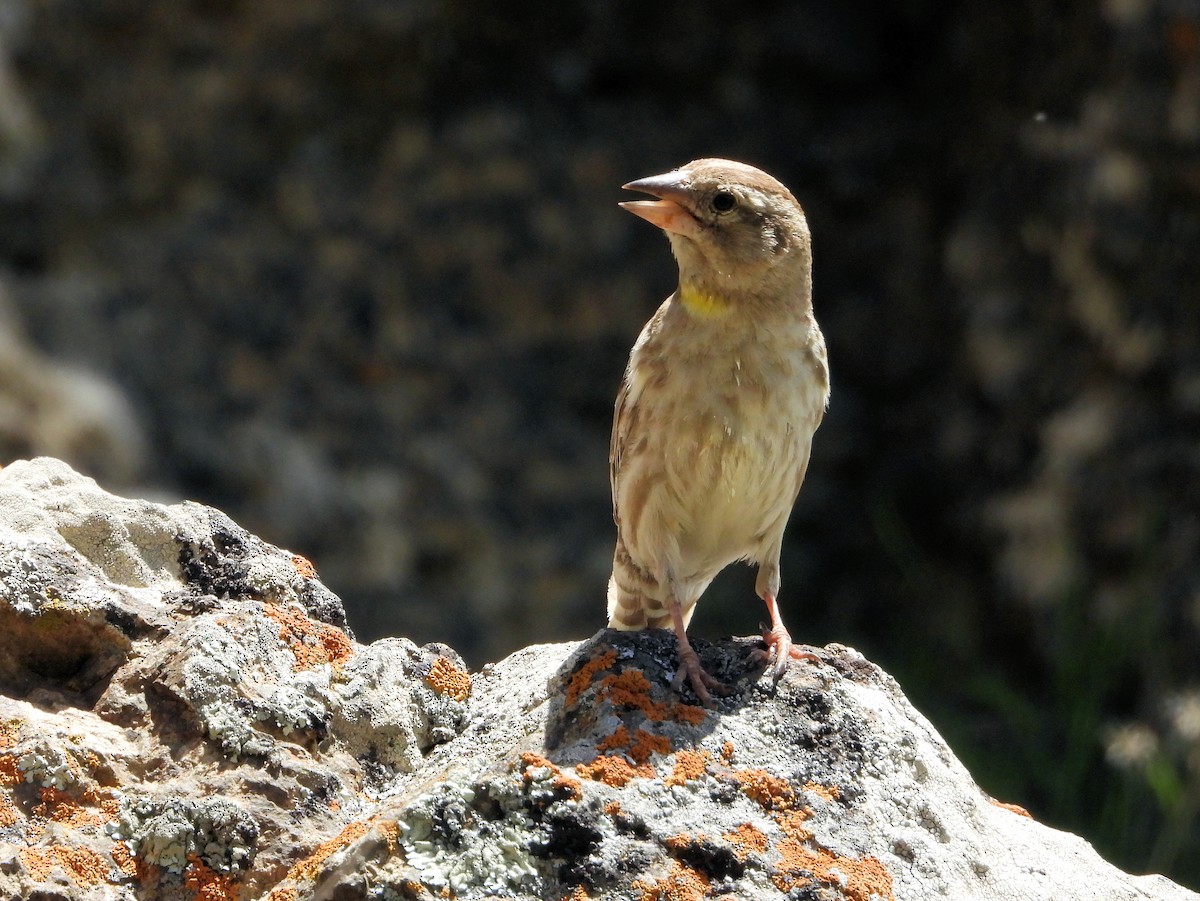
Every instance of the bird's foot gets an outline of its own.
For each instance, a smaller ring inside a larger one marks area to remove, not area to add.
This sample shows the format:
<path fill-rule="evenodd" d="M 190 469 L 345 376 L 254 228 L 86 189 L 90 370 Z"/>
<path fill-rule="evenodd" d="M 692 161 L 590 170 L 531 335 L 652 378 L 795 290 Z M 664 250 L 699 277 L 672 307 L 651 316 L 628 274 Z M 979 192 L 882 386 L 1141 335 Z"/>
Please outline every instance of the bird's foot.
<path fill-rule="evenodd" d="M 803 650 L 795 646 L 788 631 L 780 622 L 773 627 L 761 626 L 766 648 L 755 648 L 751 653 L 751 658 L 757 664 L 768 667 L 775 682 L 783 676 L 791 660 L 810 660 L 818 663 L 822 659 L 812 652 Z"/>
<path fill-rule="evenodd" d="M 680 649 L 680 665 L 672 681 L 672 687 L 676 692 L 680 690 L 686 677 L 703 706 L 707 708 L 713 708 L 715 703 L 710 692 L 722 696 L 730 694 L 731 690 L 727 685 L 708 674 L 703 668 L 695 651 L 689 647 Z"/>

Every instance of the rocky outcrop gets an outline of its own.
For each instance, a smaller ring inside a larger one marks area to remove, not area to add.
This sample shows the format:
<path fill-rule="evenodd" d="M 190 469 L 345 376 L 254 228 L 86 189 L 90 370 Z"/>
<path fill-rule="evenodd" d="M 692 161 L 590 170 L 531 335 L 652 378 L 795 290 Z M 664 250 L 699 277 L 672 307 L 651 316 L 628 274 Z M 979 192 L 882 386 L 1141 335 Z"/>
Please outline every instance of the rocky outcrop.
<path fill-rule="evenodd" d="M 448 647 L 389 638 L 361 646 L 346 629 L 341 604 L 305 560 L 255 538 L 218 511 L 191 502 L 170 506 L 112 496 L 58 461 L 42 458 L 0 470 L 0 896 L 27 899 L 143 899 L 223 901 L 376 898 L 630 899 L 668 901 L 706 898 L 907 899 L 1197 899 L 1161 876 L 1130 876 L 1105 863 L 1088 844 L 987 796 L 889 676 L 852 649 L 832 644 L 774 686 L 747 663 L 750 638 L 700 646 L 706 667 L 736 689 L 712 711 L 669 689 L 675 646 L 669 633 L 602 633 L 584 642 L 529 647 L 472 675 Z"/>

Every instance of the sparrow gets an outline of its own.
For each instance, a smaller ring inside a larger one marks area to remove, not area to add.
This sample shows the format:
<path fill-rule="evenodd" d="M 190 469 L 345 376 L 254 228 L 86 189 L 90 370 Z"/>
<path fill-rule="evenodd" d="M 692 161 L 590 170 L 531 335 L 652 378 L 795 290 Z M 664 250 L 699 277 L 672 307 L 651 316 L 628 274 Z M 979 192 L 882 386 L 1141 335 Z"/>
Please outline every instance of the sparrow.
<path fill-rule="evenodd" d="M 778 611 L 781 544 L 787 521 L 808 467 L 812 438 L 827 409 L 830 387 L 825 341 L 813 313 L 811 237 L 803 209 L 785 186 L 758 168 L 725 159 L 699 159 L 669 172 L 628 183 L 622 187 L 657 199 L 621 202 L 620 206 L 664 230 L 678 265 L 678 286 L 643 328 L 632 349 L 616 401 L 610 448 L 610 477 L 617 536 L 607 601 L 610 629 L 674 628 L 680 665 L 672 684 L 678 692 L 685 677 L 704 706 L 729 689 L 704 670 L 685 632 L 697 602 L 717 573 L 735 561 L 757 564 L 756 593 L 765 604 L 772 625 L 763 629 L 766 649 L 756 652 L 778 680 L 792 659 L 817 659 L 795 647 Z"/>

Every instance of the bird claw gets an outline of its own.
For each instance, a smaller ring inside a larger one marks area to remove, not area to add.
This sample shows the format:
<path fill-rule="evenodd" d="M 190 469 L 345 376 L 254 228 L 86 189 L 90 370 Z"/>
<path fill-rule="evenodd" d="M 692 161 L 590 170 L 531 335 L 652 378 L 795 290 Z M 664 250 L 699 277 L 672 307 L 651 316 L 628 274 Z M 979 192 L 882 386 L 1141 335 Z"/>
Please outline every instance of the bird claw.
<path fill-rule="evenodd" d="M 701 665 L 697 653 L 680 653 L 680 665 L 671 681 L 672 689 L 677 692 L 681 689 L 685 678 L 690 682 L 694 692 L 704 707 L 709 708 L 716 707 L 712 695 L 725 696 L 730 694 L 732 689 L 724 683 L 707 673 Z"/>
<path fill-rule="evenodd" d="M 795 646 L 787 630 L 781 624 L 772 629 L 760 624 L 766 648 L 756 648 L 751 651 L 751 661 L 770 669 L 773 681 L 778 682 L 786 671 L 787 667 L 792 660 L 807 660 L 819 662 L 820 658 L 812 652 L 803 650 Z"/>

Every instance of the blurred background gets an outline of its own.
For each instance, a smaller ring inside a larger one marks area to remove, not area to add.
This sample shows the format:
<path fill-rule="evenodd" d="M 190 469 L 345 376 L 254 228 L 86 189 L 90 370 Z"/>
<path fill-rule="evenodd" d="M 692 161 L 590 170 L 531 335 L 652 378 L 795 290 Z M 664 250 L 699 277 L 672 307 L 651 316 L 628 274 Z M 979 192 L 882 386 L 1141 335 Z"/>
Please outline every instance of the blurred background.
<path fill-rule="evenodd" d="M 815 240 L 815 304 L 828 341 L 834 393 L 785 547 L 782 610 L 798 641 L 853 644 L 893 674 L 991 794 L 1086 837 L 1118 865 L 1200 882 L 1200 0 L 826 3 L 478 3 L 456 0 L 0 0 L 0 461 L 42 453 L 62 457 L 115 492 L 215 505 L 269 541 L 309 557 L 344 602 L 361 641 L 393 634 L 452 643 L 476 667 L 530 643 L 584 638 L 602 627 L 612 540 L 606 452 L 613 400 L 633 338 L 675 282 L 663 236 L 617 208 L 621 184 L 710 154 L 742 159 L 778 175 L 805 205 Z M 701 637 L 752 633 L 763 614 L 749 568 L 724 573 L 700 606 L 692 631 Z"/>

